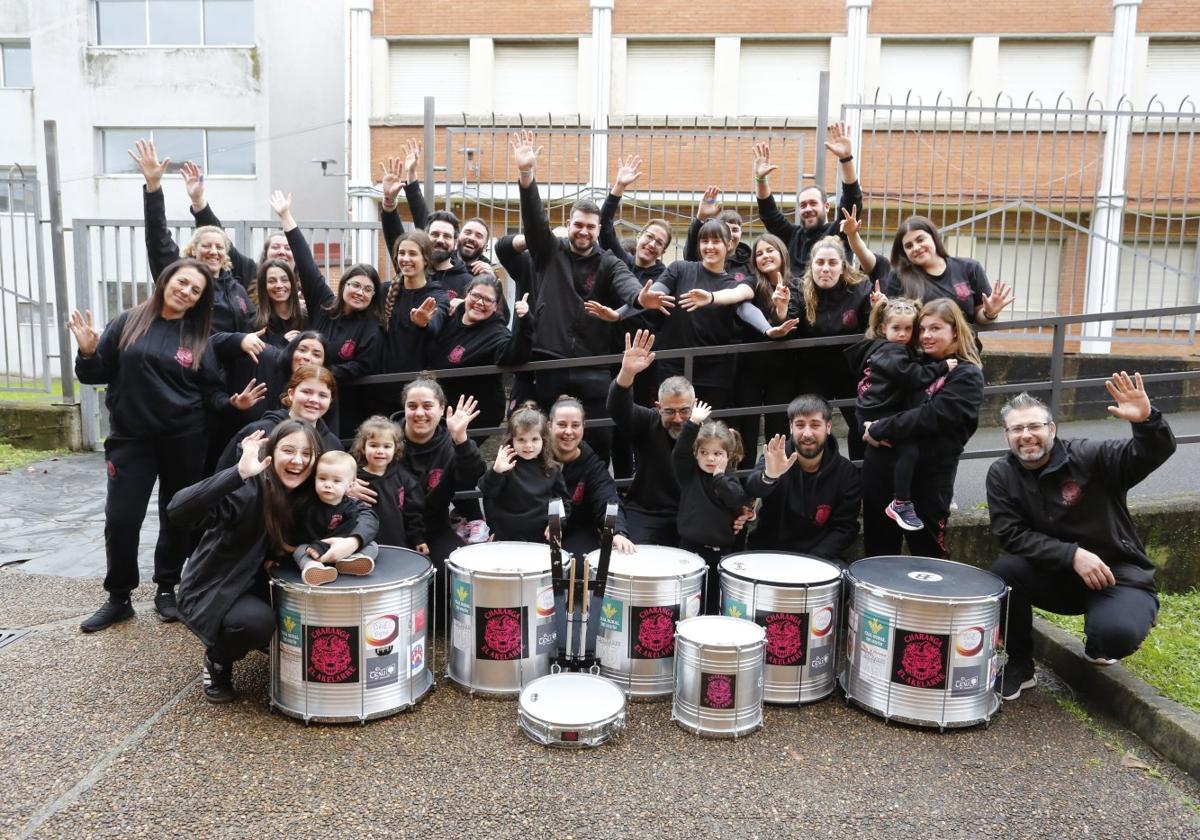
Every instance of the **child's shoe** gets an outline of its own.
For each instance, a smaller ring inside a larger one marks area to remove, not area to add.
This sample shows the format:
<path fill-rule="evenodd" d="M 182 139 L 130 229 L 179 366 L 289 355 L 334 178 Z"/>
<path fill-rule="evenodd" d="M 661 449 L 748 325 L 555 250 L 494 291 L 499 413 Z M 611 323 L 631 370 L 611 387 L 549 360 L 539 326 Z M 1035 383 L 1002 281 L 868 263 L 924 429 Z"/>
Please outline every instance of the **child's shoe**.
<path fill-rule="evenodd" d="M 488 541 L 490 536 L 490 529 L 485 520 L 479 519 L 468 522 L 467 534 L 465 541 L 469 544 L 473 544 L 484 543 Z"/>
<path fill-rule="evenodd" d="M 924 523 L 916 514 L 913 502 L 894 499 L 885 507 L 885 513 L 903 529 L 909 531 L 918 531 L 924 529 Z"/>
<path fill-rule="evenodd" d="M 332 566 L 328 566 L 315 559 L 309 559 L 301 563 L 301 575 L 303 582 L 309 585 L 316 586 L 335 581 L 338 575 L 338 569 Z"/>
<path fill-rule="evenodd" d="M 362 576 L 370 574 L 375 568 L 374 561 L 369 557 L 363 554 L 356 553 L 351 555 L 344 559 L 337 560 L 335 565 L 337 573 L 344 574 Z"/>

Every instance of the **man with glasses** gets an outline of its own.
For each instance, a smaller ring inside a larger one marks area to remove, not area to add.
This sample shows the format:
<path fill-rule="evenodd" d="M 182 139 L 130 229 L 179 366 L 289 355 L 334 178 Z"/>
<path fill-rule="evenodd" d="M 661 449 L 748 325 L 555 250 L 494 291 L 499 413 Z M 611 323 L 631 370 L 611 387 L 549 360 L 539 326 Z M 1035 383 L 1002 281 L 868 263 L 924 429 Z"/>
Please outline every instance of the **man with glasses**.
<path fill-rule="evenodd" d="M 1006 644 L 1009 658 L 1000 688 L 1004 700 L 1012 700 L 1036 683 L 1032 651 L 1032 605 L 1061 614 L 1084 614 L 1085 657 L 1096 665 L 1110 665 L 1137 650 L 1155 622 L 1158 606 L 1153 566 L 1133 526 L 1126 500 L 1127 492 L 1168 459 L 1176 447 L 1174 435 L 1160 412 L 1152 407 L 1140 375 L 1121 372 L 1104 384 L 1116 403 L 1107 412 L 1132 424 L 1132 438 L 1124 440 L 1058 440 L 1052 414 L 1042 402 L 1024 392 L 1006 402 L 1000 414 L 1010 452 L 988 469 L 987 491 L 992 530 L 1005 551 L 991 567 L 1010 587 Z"/>

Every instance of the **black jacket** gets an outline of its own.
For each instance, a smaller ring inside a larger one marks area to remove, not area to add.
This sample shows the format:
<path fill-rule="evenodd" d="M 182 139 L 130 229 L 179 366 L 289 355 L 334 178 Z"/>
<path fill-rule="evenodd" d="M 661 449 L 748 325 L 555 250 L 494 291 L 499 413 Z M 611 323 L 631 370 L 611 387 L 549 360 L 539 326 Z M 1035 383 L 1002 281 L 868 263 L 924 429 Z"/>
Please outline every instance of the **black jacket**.
<path fill-rule="evenodd" d="M 1055 572 L 1071 570 L 1076 549 L 1081 547 L 1098 555 L 1111 569 L 1118 582 L 1154 592 L 1155 568 L 1137 534 L 1127 504 L 1126 493 L 1167 460 L 1177 447 L 1174 436 L 1163 415 L 1155 408 L 1144 423 L 1133 423 L 1131 440 L 1055 440 L 1048 463 L 1040 470 L 1025 469 L 1011 452 L 991 465 L 986 482 L 991 528 L 1004 550 Z"/>
<path fill-rule="evenodd" d="M 659 413 L 653 409 L 635 404 L 631 388 L 622 388 L 615 380 L 610 386 L 607 401 L 607 410 L 615 425 L 629 441 L 636 455 L 636 470 L 625 497 L 627 508 L 655 514 L 674 514 L 679 508 L 680 494 L 671 459 L 671 455 L 675 442 L 663 425 Z"/>
<path fill-rule="evenodd" d="M 328 504 L 318 498 L 306 507 L 298 527 L 297 537 L 299 547 L 329 538 L 351 536 L 357 531 L 359 518 L 368 507 L 364 503 L 345 495 L 338 504 Z"/>
<path fill-rule="evenodd" d="M 743 241 L 739 241 L 733 251 L 727 255 L 724 271 L 739 283 L 748 280 L 753 283 L 755 275 L 753 268 L 752 246 Z M 689 227 L 683 258 L 688 261 L 699 262 L 701 258 L 699 250 L 699 232 L 703 224 L 698 218 L 694 218 Z"/>
<path fill-rule="evenodd" d="M 426 542 L 424 515 L 424 494 L 419 483 L 399 459 L 392 462 L 381 477 L 360 467 L 357 477 L 368 484 L 378 497 L 374 509 L 379 522 L 378 542 L 383 545 L 413 548 Z"/>
<path fill-rule="evenodd" d="M 564 516 L 569 520 L 571 509 L 571 502 L 560 466 L 553 466 L 548 477 L 543 470 L 540 460 L 517 457 L 514 468 L 504 473 L 498 473 L 493 469 L 487 469 L 479 481 L 486 518 L 495 539 L 544 542 L 549 502 L 555 498 L 562 499 L 564 506 Z"/>
<path fill-rule="evenodd" d="M 230 440 L 223 451 L 216 465 L 217 471 L 236 465 L 240 459 L 242 454 L 241 441 L 255 431 L 262 431 L 268 434 L 278 425 L 290 416 L 289 409 L 281 408 L 263 413 L 261 418 L 242 427 Z M 328 427 L 323 420 L 318 420 L 315 427 L 320 436 L 326 451 L 339 451 L 343 449 L 340 440 Z"/>
<path fill-rule="evenodd" d="M 611 502 L 618 501 L 616 532 L 627 536 L 628 532 L 615 483 L 606 463 L 601 460 L 586 442 L 581 442 L 579 456 L 562 466 L 562 473 L 574 514 L 563 529 L 564 541 L 571 534 L 578 532 L 588 532 L 595 534 L 603 527 L 607 506 Z"/>
<path fill-rule="evenodd" d="M 718 346 L 738 343 L 742 329 L 737 306 L 709 305 L 689 313 L 678 305 L 662 323 L 662 327 L 656 334 L 656 347 L 663 350 Z M 655 282 L 655 288 L 663 289 L 678 299 L 695 288 L 713 292 L 736 288 L 738 284 L 728 273 L 714 274 L 698 262 L 676 260 Z M 732 382 L 736 363 L 736 354 L 709 355 L 696 360 L 693 370 L 692 384 L 713 385 L 727 385 Z M 662 359 L 657 362 L 665 375 L 681 375 L 684 369 L 683 359 Z"/>
<path fill-rule="evenodd" d="M 813 245 L 825 236 L 834 235 L 841 237 L 847 253 L 851 252 L 841 231 L 842 209 L 856 208 L 860 219 L 862 215 L 862 193 L 859 181 L 843 184 L 838 204 L 831 221 L 819 225 L 808 231 L 801 225 L 790 222 L 779 209 L 773 195 L 757 200 L 760 218 L 767 230 L 781 239 L 786 243 L 789 251 L 792 277 L 803 277 L 808 264 Z"/>
<path fill-rule="evenodd" d="M 252 589 L 267 557 L 268 541 L 263 528 L 262 496 L 264 478 L 260 476 L 243 480 L 234 466 L 176 493 L 166 511 L 172 525 L 206 529 L 184 568 L 178 594 L 180 620 L 209 647 L 216 643 L 224 615 L 238 598 Z M 354 534 L 364 546 L 376 538 L 377 522 L 374 513 L 368 510 L 360 515 Z"/>
<path fill-rule="evenodd" d="M 960 308 L 969 323 L 974 324 L 976 308 L 983 303 L 984 296 L 992 293 L 991 284 L 981 263 L 970 258 L 947 257 L 945 270 L 941 275 L 934 277 L 917 268 L 917 274 L 922 286 L 921 302 L 926 302 L 943 297 L 951 298 Z M 881 280 L 881 291 L 889 297 L 909 296 L 903 286 L 903 281 L 897 272 L 892 269 L 887 259 L 877 252 L 875 266 L 871 273 L 872 285 L 875 280 Z"/>
<path fill-rule="evenodd" d="M 917 406 L 875 421 L 869 431 L 875 440 L 905 440 L 918 442 L 921 447 L 920 470 L 952 471 L 956 469 L 959 457 L 978 425 L 978 415 L 983 399 L 984 378 L 981 369 L 973 364 L 960 360 L 957 367 L 928 387 Z"/>
<path fill-rule="evenodd" d="M 864 333 L 867 326 L 871 309 L 870 296 L 873 286 L 868 281 L 862 281 L 851 286 L 841 282 L 829 289 L 816 288 L 817 303 L 814 323 L 809 322 L 803 299 L 802 286 L 794 289 L 789 304 L 788 317 L 799 318 L 801 322 L 796 337 L 821 337 Z"/>
<path fill-rule="evenodd" d="M 430 440 L 422 444 L 406 439 L 403 463 L 421 485 L 425 502 L 424 512 L 427 539 L 432 539 L 449 529 L 449 506 L 456 491 L 474 489 L 479 478 L 487 469 L 476 444 L 469 438 L 461 444 L 455 444 L 444 425 L 439 425 Z"/>
<path fill-rule="evenodd" d="M 672 452 L 672 464 L 680 489 L 680 499 L 676 525 L 681 539 L 702 545 L 726 549 L 733 546 L 735 536 L 732 529 L 733 520 L 749 502 L 749 497 L 739 479 L 732 472 L 713 476 L 701 470 L 693 451 L 700 425 L 690 421 L 685 424 Z"/>
<path fill-rule="evenodd" d="M 864 340 L 846 349 L 845 355 L 852 372 L 860 376 L 857 388 L 857 406 L 860 419 L 875 420 L 908 407 L 913 391 L 923 390 L 949 371 L 945 360 L 935 360 L 917 354 L 908 346 L 895 343 L 882 338 Z"/>
<path fill-rule="evenodd" d="M 748 494 L 763 499 L 754 526 L 748 538 L 748 548 L 756 550 L 778 550 L 810 555 L 840 562 L 858 533 L 862 494 L 862 482 L 859 469 L 839 453 L 836 440 L 830 435 L 817 472 L 806 474 L 797 463 L 771 484 L 764 480 L 765 457 L 760 456 L 753 472 L 745 481 Z M 790 438 L 785 445 L 789 457 L 796 449 Z"/>

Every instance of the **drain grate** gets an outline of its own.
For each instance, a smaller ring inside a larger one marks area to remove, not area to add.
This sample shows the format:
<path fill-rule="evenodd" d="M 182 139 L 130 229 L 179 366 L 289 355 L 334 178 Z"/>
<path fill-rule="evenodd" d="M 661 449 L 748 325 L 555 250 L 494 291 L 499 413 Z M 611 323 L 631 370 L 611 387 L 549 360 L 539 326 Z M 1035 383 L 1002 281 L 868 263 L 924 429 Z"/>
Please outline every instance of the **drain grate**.
<path fill-rule="evenodd" d="M 0 649 L 30 634 L 33 631 L 26 629 L 10 630 L 4 629 L 0 629 Z"/>

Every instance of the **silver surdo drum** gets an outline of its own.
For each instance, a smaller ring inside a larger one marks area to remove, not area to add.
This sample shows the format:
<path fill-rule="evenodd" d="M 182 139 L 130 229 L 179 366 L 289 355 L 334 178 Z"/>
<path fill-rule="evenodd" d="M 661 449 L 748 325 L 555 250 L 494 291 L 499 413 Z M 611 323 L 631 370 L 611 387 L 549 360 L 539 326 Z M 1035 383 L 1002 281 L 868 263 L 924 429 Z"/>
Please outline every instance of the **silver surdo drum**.
<path fill-rule="evenodd" d="M 766 630 L 746 619 L 708 615 L 688 619 L 680 623 L 677 630 L 673 718 L 683 728 L 694 733 L 717 738 L 734 738 L 753 732 L 763 725 L 763 677 Z"/>
<path fill-rule="evenodd" d="M 766 630 L 764 700 L 769 703 L 790 704 L 813 702 L 831 694 L 835 685 L 836 640 L 841 596 L 842 570 L 834 564 L 811 557 L 781 552 L 765 551 L 732 554 L 722 559 L 719 564 L 722 614 L 752 620 Z"/>
<path fill-rule="evenodd" d="M 988 722 L 1001 703 L 994 686 L 997 671 L 1001 604 L 1007 588 L 999 576 L 964 564 L 926 557 L 883 556 L 864 559 L 851 565 L 846 577 L 848 590 L 846 652 L 839 680 L 849 700 L 880 716 L 922 726 L 961 727 Z"/>
<path fill-rule="evenodd" d="M 468 545 L 453 552 L 445 563 L 449 604 L 446 612 L 450 620 L 447 676 L 467 692 L 515 698 L 524 686 L 548 673 L 557 648 L 554 597 L 549 546 L 544 544 L 505 541 Z"/>
<path fill-rule="evenodd" d="M 271 705 L 284 713 L 310 722 L 362 722 L 413 707 L 432 687 L 429 596 L 434 569 L 422 555 L 407 549 L 380 546 L 374 571 L 366 577 L 342 576 L 320 587 L 303 584 L 298 569 L 290 563 L 271 571 L 270 583 L 277 630 L 271 650 Z"/>
<path fill-rule="evenodd" d="M 595 650 L 600 663 L 601 674 L 617 683 L 633 698 L 669 697 L 674 687 L 674 660 L 676 625 L 680 620 L 700 615 L 703 596 L 702 590 L 707 568 L 704 560 L 695 554 L 674 548 L 640 544 L 635 554 L 612 553 L 610 561 L 605 596 L 601 603 L 592 607 L 593 615 L 598 615 Z M 598 566 L 599 551 L 594 551 L 586 557 L 594 575 Z"/>
<path fill-rule="evenodd" d="M 521 691 L 518 702 L 518 726 L 533 741 L 548 746 L 571 748 L 593 747 L 605 743 L 624 727 L 626 718 L 626 700 L 624 692 L 607 679 L 590 674 L 564 672 L 543 677 L 533 681 Z"/>

